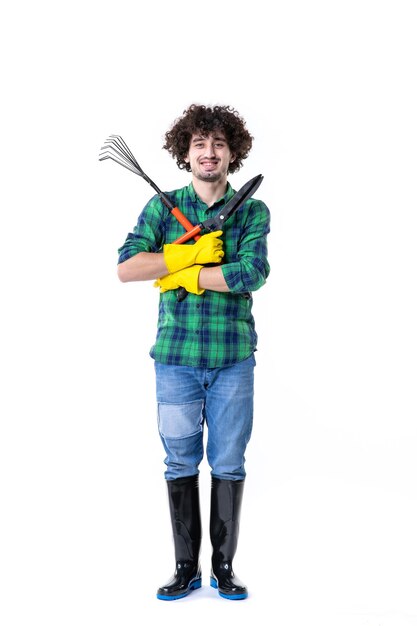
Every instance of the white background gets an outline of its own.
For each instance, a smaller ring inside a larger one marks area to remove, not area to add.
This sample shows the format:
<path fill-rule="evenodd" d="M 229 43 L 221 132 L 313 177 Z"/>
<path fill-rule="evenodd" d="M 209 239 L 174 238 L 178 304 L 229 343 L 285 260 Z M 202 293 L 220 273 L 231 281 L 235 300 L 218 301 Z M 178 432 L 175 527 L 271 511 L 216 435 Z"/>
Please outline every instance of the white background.
<path fill-rule="evenodd" d="M 416 2 L 400 0 L 248 2 L 244 1 L 62 2 L 9 2 L 1 11 L 1 330 L 2 382 L 1 403 L 1 622 L 3 626 L 58 625 L 208 624 L 262 619 L 287 626 L 397 626 L 417 624 L 416 226 L 417 82 Z M 247 479 L 236 571 L 252 592 L 247 602 L 227 602 L 207 586 L 209 573 L 208 516 L 209 466 L 201 468 L 205 536 L 203 550 L 204 588 L 182 601 L 166 603 L 155 600 L 155 589 L 170 577 L 174 564 L 163 471 L 163 453 L 156 428 L 153 365 L 148 353 L 155 333 L 158 294 L 150 283 L 121 285 L 115 276 L 117 250 L 153 191 L 139 178 L 111 162 L 98 163 L 98 151 L 109 133 L 122 134 L 146 172 L 165 190 L 187 185 L 189 178 L 161 148 L 165 131 L 190 103 L 231 104 L 243 115 L 256 142 L 245 167 L 230 179 L 235 189 L 259 172 L 266 178 L 257 194 L 271 208 L 270 279 L 254 298 L 258 335 L 255 427 L 247 455 Z"/>

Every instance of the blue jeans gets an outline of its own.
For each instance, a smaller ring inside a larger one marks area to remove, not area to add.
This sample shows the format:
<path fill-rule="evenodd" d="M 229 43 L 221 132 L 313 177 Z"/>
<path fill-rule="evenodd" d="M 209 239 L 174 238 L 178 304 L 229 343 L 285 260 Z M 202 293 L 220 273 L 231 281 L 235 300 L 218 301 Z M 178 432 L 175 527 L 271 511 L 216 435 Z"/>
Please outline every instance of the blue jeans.
<path fill-rule="evenodd" d="M 166 454 L 165 463 L 167 467 L 164 478 L 171 480 L 199 473 L 199 465 L 204 456 L 203 436 L 205 423 L 207 427 L 207 459 L 213 476 L 220 479 L 240 480 L 245 477 L 245 450 L 251 435 L 253 419 L 254 368 L 256 359 L 252 355 L 243 361 L 227 367 L 215 368 L 198 368 L 186 366 L 165 365 L 155 361 L 157 404 L 158 402 L 158 428 Z"/>

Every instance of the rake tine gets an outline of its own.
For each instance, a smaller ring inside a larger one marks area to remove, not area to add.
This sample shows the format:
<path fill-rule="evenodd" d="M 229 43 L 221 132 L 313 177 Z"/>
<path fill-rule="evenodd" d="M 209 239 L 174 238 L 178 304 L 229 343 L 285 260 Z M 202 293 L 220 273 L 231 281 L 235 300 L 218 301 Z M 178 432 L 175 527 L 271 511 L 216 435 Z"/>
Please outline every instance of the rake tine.
<path fill-rule="evenodd" d="M 120 142 L 116 139 L 110 139 L 107 141 L 111 142 L 115 141 L 120 151 L 122 151 L 124 155 L 126 152 L 131 155 L 134 165 L 138 171 L 137 173 L 147 182 L 148 182 L 158 194 L 161 194 L 161 190 L 157 186 L 143 170 L 139 165 L 127 145 L 121 137 L 116 135 L 109 136 L 119 138 Z M 119 143 L 121 143 L 125 146 L 125 151 L 120 147 Z M 129 161 L 132 162 L 130 158 Z"/>
<path fill-rule="evenodd" d="M 112 147 L 116 149 L 135 165 L 136 165 L 136 161 L 133 155 L 130 151 L 127 146 L 123 141 L 121 137 L 117 136 L 112 136 L 105 141 Z"/>
<path fill-rule="evenodd" d="M 104 160 L 103 155 L 106 155 L 105 158 L 109 158 L 119 164 L 123 164 L 127 168 L 136 173 L 138 173 L 134 165 L 122 155 L 117 152 L 108 149 L 104 149 L 104 152 L 100 153 L 99 160 Z"/>
<path fill-rule="evenodd" d="M 127 161 L 125 162 L 115 156 L 115 155 L 108 152 L 104 152 L 100 154 L 99 159 L 101 161 L 103 161 L 107 159 L 110 159 L 129 170 L 134 173 L 140 176 L 142 176 L 141 175 L 134 166 Z"/>
<path fill-rule="evenodd" d="M 126 145 L 120 137 L 121 142 L 116 138 L 119 137 L 114 135 L 115 139 L 109 139 L 105 141 L 107 145 L 103 147 L 115 152 L 119 158 L 130 164 L 130 165 L 136 169 L 138 174 L 142 176 L 142 171 L 133 155 Z"/>
<path fill-rule="evenodd" d="M 158 193 L 163 201 L 168 207 L 169 201 L 159 188 L 142 169 L 137 162 L 133 154 L 125 142 L 120 135 L 110 135 L 110 137 L 104 141 L 105 145 L 101 149 L 102 151 L 99 156 L 99 160 L 110 159 L 121 165 L 127 169 L 140 176 Z"/>
<path fill-rule="evenodd" d="M 104 149 L 106 148 L 113 151 L 121 158 L 127 162 L 131 163 L 132 165 L 136 167 L 135 160 L 132 160 L 129 155 L 119 143 L 116 139 L 108 139 L 105 143 Z"/>
<path fill-rule="evenodd" d="M 109 137 L 115 138 L 121 143 L 124 148 L 126 152 L 130 157 L 132 161 L 137 166 L 140 171 L 141 169 L 135 158 L 133 154 L 121 136 L 117 135 L 112 135 Z"/>
<path fill-rule="evenodd" d="M 133 154 L 124 141 L 121 136 L 115 135 L 111 135 L 107 142 L 109 144 L 115 149 L 117 148 L 120 153 L 128 160 L 132 163 L 133 166 L 137 168 L 141 173 L 142 171 Z"/>
<path fill-rule="evenodd" d="M 135 165 L 134 164 L 131 160 L 118 146 L 113 143 L 104 143 L 106 144 L 101 147 L 101 150 L 108 150 L 113 152 L 119 156 L 121 158 L 133 164 L 131 165 Z"/>
<path fill-rule="evenodd" d="M 112 135 L 111 138 L 107 139 L 105 143 L 108 145 L 103 148 L 107 148 L 113 150 L 121 158 L 128 162 L 137 169 L 137 173 L 143 177 L 147 182 L 151 181 L 142 169 L 137 162 L 133 154 L 130 150 L 127 145 L 121 137 L 117 135 Z"/>

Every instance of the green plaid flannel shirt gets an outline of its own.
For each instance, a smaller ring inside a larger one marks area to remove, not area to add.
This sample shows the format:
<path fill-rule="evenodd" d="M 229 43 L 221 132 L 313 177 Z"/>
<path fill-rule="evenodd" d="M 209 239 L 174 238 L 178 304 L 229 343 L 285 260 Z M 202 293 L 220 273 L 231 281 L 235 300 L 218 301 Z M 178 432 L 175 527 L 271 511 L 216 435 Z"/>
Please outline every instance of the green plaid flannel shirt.
<path fill-rule="evenodd" d="M 176 301 L 176 289 L 160 294 L 158 322 L 156 340 L 150 351 L 150 356 L 161 363 L 211 368 L 231 365 L 248 357 L 256 350 L 257 338 L 252 310 L 251 292 L 261 288 L 269 274 L 269 265 L 267 259 L 267 236 L 270 226 L 270 212 L 262 201 L 251 198 L 231 216 L 223 226 L 223 247 L 225 254 L 221 267 L 230 292 L 223 293 L 207 290 L 201 295 L 190 294 L 182 303 Z M 184 233 L 184 229 L 156 195 L 145 206 L 132 233 L 129 233 L 124 244 L 119 250 L 119 264 L 142 251 L 161 252 L 164 244 L 173 242 Z M 235 193 L 229 182 L 225 195 L 210 208 L 196 195 L 192 183 L 188 186 L 166 194 L 194 225 L 215 215 Z M 182 245 L 193 245 L 193 240 Z"/>

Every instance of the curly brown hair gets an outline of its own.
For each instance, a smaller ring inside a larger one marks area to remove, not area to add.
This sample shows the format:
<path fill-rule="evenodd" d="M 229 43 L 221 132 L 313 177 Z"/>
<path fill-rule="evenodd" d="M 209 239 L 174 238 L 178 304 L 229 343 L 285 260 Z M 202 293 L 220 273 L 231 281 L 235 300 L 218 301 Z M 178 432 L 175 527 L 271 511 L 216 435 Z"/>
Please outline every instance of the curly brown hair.
<path fill-rule="evenodd" d="M 230 149 L 235 158 L 229 165 L 229 172 L 233 173 L 239 170 L 247 157 L 252 146 L 253 138 L 247 130 L 245 122 L 238 112 L 230 106 L 218 105 L 211 107 L 202 105 L 192 104 L 183 113 L 182 117 L 175 120 L 173 126 L 165 135 L 165 143 L 162 147 L 167 150 L 176 161 L 179 168 L 191 172 L 191 166 L 185 160 L 189 150 L 192 135 L 199 132 L 204 137 L 217 129 L 223 133 Z"/>

